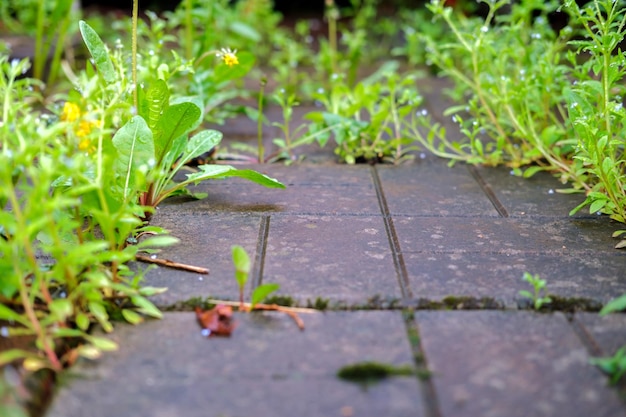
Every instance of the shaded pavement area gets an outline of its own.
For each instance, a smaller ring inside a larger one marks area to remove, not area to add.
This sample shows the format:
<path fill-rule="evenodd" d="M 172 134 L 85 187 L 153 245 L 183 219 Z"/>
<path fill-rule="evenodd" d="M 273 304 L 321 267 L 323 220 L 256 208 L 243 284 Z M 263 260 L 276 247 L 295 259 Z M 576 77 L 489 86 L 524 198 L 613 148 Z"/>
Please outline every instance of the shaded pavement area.
<path fill-rule="evenodd" d="M 452 417 L 465 416 L 626 416 L 623 387 L 609 387 L 607 377 L 589 363 L 591 357 L 611 355 L 626 342 L 626 315 L 599 316 L 594 312 L 611 299 L 626 292 L 626 252 L 617 250 L 610 234 L 624 226 L 583 210 L 571 218 L 567 213 L 585 197 L 554 192 L 562 185 L 550 176 L 540 174 L 526 180 L 510 175 L 508 170 L 454 165 L 430 155 L 418 155 L 414 161 L 400 166 L 337 165 L 331 150 L 314 150 L 304 163 L 250 166 L 287 184 L 286 190 L 268 189 L 237 179 L 202 183 L 193 189 L 210 194 L 204 200 L 172 199 L 161 205 L 151 223 L 167 229 L 182 242 L 162 251 L 158 257 L 210 268 L 209 276 L 163 268 L 150 271 L 145 284 L 170 288 L 152 300 L 166 311 L 164 318 L 137 326 L 119 325 L 110 336 L 120 347 L 95 362 L 82 361 L 67 373 L 48 412 L 47 417 L 292 416 Z M 239 298 L 231 257 L 231 245 L 241 244 L 254 258 L 249 291 L 262 283 L 280 283 L 279 294 L 301 307 L 327 307 L 323 310 L 300 314 L 307 328 L 301 332 L 288 317 L 279 313 L 234 313 L 239 325 L 230 338 L 203 337 L 190 306 L 206 297 L 233 300 Z M 413 368 L 413 376 L 394 376 L 375 382 L 349 382 L 336 377 L 341 367 L 367 361 Z M 556 300 L 551 311 L 535 312 L 518 291 L 532 289 L 522 278 L 524 272 L 539 274 Z M 242 119 L 222 127 L 226 140 L 255 140 L 256 125 Z M 268 147 L 275 132 L 266 129 Z"/>

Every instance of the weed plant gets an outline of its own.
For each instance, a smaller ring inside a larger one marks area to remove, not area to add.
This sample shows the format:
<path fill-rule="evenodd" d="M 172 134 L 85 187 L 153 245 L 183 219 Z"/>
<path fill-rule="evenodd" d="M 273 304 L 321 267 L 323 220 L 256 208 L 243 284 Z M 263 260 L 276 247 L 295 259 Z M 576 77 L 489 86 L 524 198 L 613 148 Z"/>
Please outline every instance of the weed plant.
<path fill-rule="evenodd" d="M 568 112 L 568 117 L 572 124 L 576 140 L 576 153 L 574 159 L 579 162 L 581 175 L 585 177 L 590 187 L 586 200 L 571 212 L 573 213 L 588 205 L 590 213 L 601 212 L 622 223 L 626 223 L 626 157 L 624 153 L 626 133 L 626 111 L 623 107 L 623 98 L 626 93 L 624 78 L 626 74 L 626 57 L 619 47 L 626 34 L 626 15 L 623 1 L 595 1 L 582 8 L 573 1 L 566 2 L 565 7 L 583 29 L 584 39 L 570 41 L 570 46 L 577 48 L 567 55 L 573 69 L 572 74 L 576 81 L 564 91 Z M 626 232 L 623 230 L 616 233 L 616 237 Z M 619 246 L 626 246 L 626 241 L 622 241 Z M 585 59 L 580 63 L 582 54 Z"/>
<path fill-rule="evenodd" d="M 72 50 L 72 38 L 76 33 L 76 24 L 78 20 L 78 12 L 74 7 L 75 0 L 60 0 L 52 2 L 43 0 L 5 0 L 0 5 L 0 33 L 3 29 L 12 34 L 19 34 L 33 36 L 35 40 L 33 68 L 33 76 L 43 81 L 46 64 L 50 61 L 46 79 L 47 84 L 53 84 L 57 79 L 61 66 L 61 60 L 64 50 L 67 56 Z"/>
<path fill-rule="evenodd" d="M 92 58 L 85 71 L 69 74 L 75 88 L 61 103 L 52 105 L 45 115 L 35 110 L 31 104 L 42 100 L 36 89 L 41 82 L 22 77 L 29 65 L 27 61 L 9 61 L 5 55 L 0 56 L 1 125 L 0 130 L 0 205 L 0 276 L 0 319 L 12 325 L 0 329 L 2 336 L 32 335 L 41 354 L 29 350 L 13 349 L 0 353 L 0 366 L 20 359 L 27 370 L 49 368 L 58 371 L 81 356 L 95 358 L 103 351 L 115 349 L 115 344 L 106 338 L 92 335 L 90 331 L 96 323 L 107 333 L 113 330 L 112 320 L 121 318 L 133 324 L 141 322 L 145 317 L 160 317 L 162 313 L 146 298 L 163 290 L 140 286 L 145 272 L 128 266 L 140 251 L 151 250 L 176 242 L 175 238 L 164 235 L 165 231 L 146 222 L 156 206 L 166 197 L 186 192 L 186 185 L 210 178 L 242 177 L 270 187 L 285 187 L 277 181 L 250 170 L 239 170 L 229 166 L 205 165 L 183 178 L 174 179 L 189 160 L 220 143 L 221 135 L 218 131 L 198 129 L 206 109 L 202 95 L 170 97 L 169 78 L 194 64 L 176 60 L 174 67 L 137 56 L 137 39 L 135 29 L 130 55 L 119 42 L 111 51 L 88 24 L 80 21 L 80 32 Z M 211 82 L 218 84 L 241 74 L 240 61 L 248 59 L 227 48 L 212 54 Z M 135 2 L 133 28 L 137 22 L 137 6 Z"/>
<path fill-rule="evenodd" d="M 489 7 L 488 14 L 484 19 L 456 14 L 441 1 L 435 1 L 428 5 L 436 18 L 443 20 L 455 37 L 454 42 L 442 43 L 429 37 L 425 38 L 428 59 L 455 82 L 454 97 L 460 104 L 447 110 L 445 114 L 458 124 L 462 134 L 467 138 L 466 142 L 449 141 L 442 129 L 426 141 L 417 136 L 422 145 L 438 155 L 457 160 L 494 166 L 504 164 L 521 172 L 520 168 L 533 165 L 524 175 L 529 176 L 542 169 L 560 171 L 564 180 L 578 179 L 577 166 L 570 161 L 575 145 L 568 137 L 568 126 L 563 121 L 566 112 L 562 91 L 570 83 L 567 77 L 568 69 L 561 61 L 566 43 L 565 30 L 561 36 L 554 33 L 547 23 L 547 14 L 557 8 L 554 2 L 521 1 L 513 4 L 508 0 L 486 2 Z M 511 14 L 497 14 L 505 6 L 511 6 Z"/>
<path fill-rule="evenodd" d="M 512 3 L 508 0 L 491 0 L 483 2 L 489 7 L 485 18 L 466 16 L 455 12 L 441 1 L 433 1 L 428 7 L 437 19 L 441 19 L 455 36 L 452 42 L 441 42 L 426 35 L 427 58 L 455 83 L 451 94 L 458 103 L 443 113 L 457 124 L 464 140 L 453 140 L 442 126 L 418 114 L 406 127 L 421 145 L 435 154 L 452 160 L 492 166 L 503 165 L 511 167 L 514 174 L 529 177 L 540 171 L 549 171 L 570 187 L 559 192 L 584 192 L 587 197 L 584 203 L 572 210 L 571 215 L 587 205 L 591 213 L 603 213 L 620 222 L 625 222 L 626 204 L 624 182 L 624 118 L 626 114 L 622 104 L 626 58 L 618 45 L 625 35 L 623 1 L 596 0 L 581 8 L 574 2 L 537 2 L 529 0 Z M 548 15 L 557 10 L 570 16 L 570 24 L 557 33 L 548 25 Z M 509 13 L 499 13 L 506 7 L 511 9 Z M 617 231 L 614 236 L 619 236 L 625 231 Z M 622 241 L 617 247 L 626 246 Z"/>
<path fill-rule="evenodd" d="M 416 88 L 415 77 L 401 77 L 396 72 L 396 64 L 390 62 L 373 75 L 361 81 L 351 88 L 342 76 L 334 76 L 329 92 L 321 90 L 314 96 L 326 110 L 307 114 L 306 118 L 312 121 L 311 131 L 321 133 L 315 139 L 323 146 L 332 136 L 336 142 L 335 153 L 346 163 L 353 164 L 358 161 L 375 162 L 388 162 L 397 163 L 410 158 L 409 151 L 414 150 L 413 140 L 405 136 L 402 127 L 402 121 L 410 114 L 414 113 L 423 102 Z"/>

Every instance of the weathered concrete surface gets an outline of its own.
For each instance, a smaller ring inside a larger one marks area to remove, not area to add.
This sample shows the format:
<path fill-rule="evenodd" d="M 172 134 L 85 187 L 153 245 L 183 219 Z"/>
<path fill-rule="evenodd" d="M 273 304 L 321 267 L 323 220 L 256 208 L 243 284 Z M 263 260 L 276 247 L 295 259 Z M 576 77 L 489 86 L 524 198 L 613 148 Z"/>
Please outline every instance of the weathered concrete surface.
<path fill-rule="evenodd" d="M 120 326 L 111 337 L 120 343 L 120 349 L 93 363 L 83 363 L 72 370 L 75 378 L 69 378 L 59 392 L 47 417 L 102 417 L 131 415 L 141 417 L 270 416 L 275 417 L 286 416 L 391 416 L 424 416 L 417 377 L 395 377 L 365 388 L 338 379 L 335 375 L 341 367 L 366 360 L 398 365 L 412 365 L 412 355 L 400 312 L 338 312 L 302 315 L 307 330 L 301 332 L 287 316 L 276 313 L 235 315 L 240 324 L 230 338 L 203 338 L 193 313 L 168 313 L 162 321 L 152 321 L 138 327 Z"/>
<path fill-rule="evenodd" d="M 605 303 L 612 298 L 626 292 L 626 276 L 621 272 L 626 261 L 626 253 L 612 249 L 616 241 L 610 237 L 614 225 L 605 218 L 478 218 L 444 217 L 440 218 L 418 217 L 395 217 L 395 226 L 413 294 L 419 298 L 440 299 L 448 295 L 494 298 L 507 306 L 514 307 L 519 299 L 518 292 L 531 287 L 521 279 L 524 272 L 538 274 L 547 281 L 547 288 L 550 293 L 567 298 L 583 298 L 600 303 Z"/>
<path fill-rule="evenodd" d="M 474 168 L 504 206 L 511 217 L 529 216 L 544 217 L 568 217 L 570 211 L 579 205 L 585 198 L 584 194 L 566 194 L 560 193 L 557 191 L 568 187 L 561 183 L 553 176 L 542 171 L 529 178 L 524 178 L 511 175 L 509 170 L 505 168 L 493 168 L 477 167 Z M 589 217 L 588 207 L 577 212 L 575 217 Z"/>
<path fill-rule="evenodd" d="M 290 216 L 271 219 L 264 273 L 264 281 L 280 283 L 282 292 L 300 300 L 314 300 L 319 297 L 349 304 L 362 303 L 375 296 L 386 298 L 400 298 L 401 294 L 396 275 L 382 217 L 314 216 Z"/>
<path fill-rule="evenodd" d="M 612 356 L 620 348 L 626 346 L 626 314 L 612 314 L 601 317 L 597 314 L 581 313 L 575 315 L 574 320 L 582 325 L 586 332 L 593 342 L 592 348 L 597 350 L 597 354 L 603 356 Z"/>
<path fill-rule="evenodd" d="M 431 156 L 423 160 L 419 159 L 410 164 L 399 166 L 383 166 L 377 167 L 389 210 L 392 215 L 434 216 L 438 217 L 455 216 L 471 217 L 478 216 L 498 217 L 498 214 L 493 205 L 469 173 L 466 166 L 458 164 L 452 167 L 448 167 L 445 161 Z"/>
<path fill-rule="evenodd" d="M 399 217 L 395 222 L 402 252 L 419 252 L 423 251 L 465 253 L 479 252 L 508 254 L 531 253 L 597 257 L 599 253 L 626 257 L 626 253 L 614 251 L 616 240 L 611 238 L 611 234 L 617 226 L 604 217 L 588 219 L 520 218 L 497 218 L 493 219 L 479 218 L 444 217 Z"/>
<path fill-rule="evenodd" d="M 345 166 L 298 165 L 287 167 L 280 165 L 248 165 L 240 167 L 255 169 L 286 184 L 286 189 L 268 189 L 241 179 L 229 179 L 222 181 L 208 181 L 191 188 L 195 191 L 208 193 L 208 197 L 198 201 L 187 202 L 181 209 L 196 213 L 209 211 L 224 212 L 263 212 L 287 214 L 320 214 L 379 215 L 380 211 L 374 187 L 372 183 L 370 167 L 364 166 L 353 167 Z"/>
<path fill-rule="evenodd" d="M 556 416 L 597 416 L 614 417 L 626 415 L 626 411 L 616 392 L 606 385 L 606 380 L 599 370 L 589 364 L 588 352 L 562 314 L 539 314 L 528 312 L 477 311 L 473 312 L 424 312 L 416 312 L 417 326 L 437 394 L 441 415 L 458 417 L 469 416 L 497 417 Z"/>
<path fill-rule="evenodd" d="M 153 218 L 153 224 L 165 228 L 181 241 L 177 244 L 161 250 L 156 257 L 209 269 L 209 275 L 203 275 L 186 271 L 160 267 L 147 274 L 145 284 L 158 287 L 167 287 L 168 291 L 152 298 L 158 306 L 168 306 L 197 297 L 207 298 L 208 296 L 233 299 L 238 298 L 238 287 L 234 277 L 234 267 L 232 262 L 231 247 L 236 244 L 243 246 L 254 261 L 261 218 L 257 215 L 218 213 L 207 213 L 203 215 L 194 216 L 178 212 L 174 206 L 163 206 Z"/>
<path fill-rule="evenodd" d="M 584 299 L 590 302 L 600 305 L 626 292 L 626 278 L 623 274 L 625 259 L 621 256 L 607 256 L 601 259 L 588 256 L 546 255 L 527 253 L 506 254 L 473 252 L 457 253 L 420 252 L 404 254 L 412 292 L 415 297 L 439 300 L 449 296 L 464 296 L 493 298 L 502 305 L 515 309 L 524 299 L 518 295 L 520 290 L 532 290 L 530 284 L 522 280 L 524 272 L 539 274 L 541 278 L 546 280 L 548 292 L 559 297 Z"/>

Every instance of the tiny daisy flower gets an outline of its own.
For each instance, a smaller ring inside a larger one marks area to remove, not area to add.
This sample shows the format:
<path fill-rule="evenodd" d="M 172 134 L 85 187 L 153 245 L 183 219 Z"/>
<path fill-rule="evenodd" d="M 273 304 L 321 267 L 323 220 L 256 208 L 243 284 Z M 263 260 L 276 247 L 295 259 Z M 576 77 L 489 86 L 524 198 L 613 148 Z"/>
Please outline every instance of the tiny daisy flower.
<path fill-rule="evenodd" d="M 222 48 L 221 50 L 216 53 L 217 57 L 221 58 L 226 65 L 230 67 L 234 66 L 240 64 L 236 55 L 237 50 L 230 50 L 230 48 Z"/>

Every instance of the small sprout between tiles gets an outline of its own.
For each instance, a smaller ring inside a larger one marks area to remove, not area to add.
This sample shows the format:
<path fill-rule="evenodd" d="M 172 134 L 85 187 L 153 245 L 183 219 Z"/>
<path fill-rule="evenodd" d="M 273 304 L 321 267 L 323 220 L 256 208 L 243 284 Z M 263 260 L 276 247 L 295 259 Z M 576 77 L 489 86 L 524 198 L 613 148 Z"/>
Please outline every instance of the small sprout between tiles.
<path fill-rule="evenodd" d="M 207 336 L 230 336 L 236 326 L 236 322 L 232 316 L 233 307 L 243 312 L 260 311 L 277 311 L 286 314 L 293 319 L 300 330 L 304 330 L 304 323 L 298 315 L 299 312 L 311 312 L 315 310 L 284 307 L 276 304 L 263 304 L 262 301 L 280 288 L 279 284 L 273 283 L 260 284 L 252 293 L 250 303 L 244 302 L 244 292 L 249 276 L 251 265 L 249 256 L 242 246 L 234 245 L 232 249 L 232 257 L 235 270 L 235 279 L 239 288 L 239 302 L 232 302 L 221 300 L 206 300 L 206 303 L 216 304 L 212 309 L 204 310 L 198 306 L 194 307 L 199 325 L 203 328 L 203 334 Z"/>
<path fill-rule="evenodd" d="M 552 303 L 552 299 L 547 295 L 546 281 L 540 278 L 538 274 L 533 275 L 527 272 L 525 272 L 522 279 L 528 283 L 533 287 L 533 292 L 526 290 L 520 290 L 519 295 L 530 300 L 532 303 L 535 310 L 539 310 L 545 305 Z"/>

